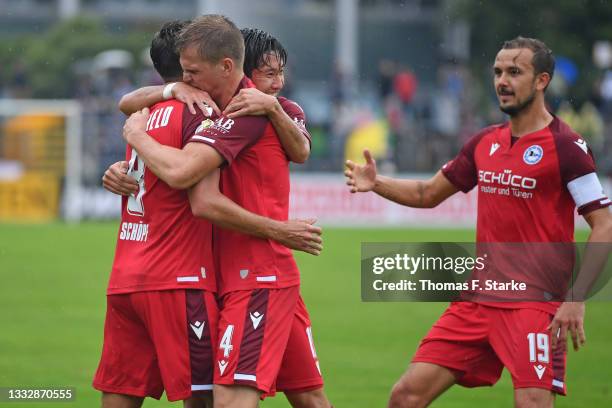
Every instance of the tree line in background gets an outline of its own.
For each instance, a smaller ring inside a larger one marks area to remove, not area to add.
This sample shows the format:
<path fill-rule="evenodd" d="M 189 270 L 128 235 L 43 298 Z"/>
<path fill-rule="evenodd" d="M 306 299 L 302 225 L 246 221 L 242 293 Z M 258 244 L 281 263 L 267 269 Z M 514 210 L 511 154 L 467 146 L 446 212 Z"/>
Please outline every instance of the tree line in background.
<path fill-rule="evenodd" d="M 553 50 L 556 56 L 563 56 L 574 62 L 578 69 L 578 75 L 568 92 L 572 100 L 580 104 L 591 97 L 593 84 L 601 73 L 592 63 L 593 44 L 598 40 L 612 40 L 612 2 L 605 0 L 517 0 L 495 1 L 469 0 L 448 0 L 439 8 L 442 24 L 461 18 L 470 25 L 470 68 L 480 77 L 491 70 L 492 59 L 504 40 L 511 39 L 518 35 L 538 37 L 546 42 Z M 13 38 L 2 38 L 0 50 L 0 61 L 3 68 L 0 72 L 0 80 L 3 85 L 16 87 L 28 85 L 30 98 L 63 98 L 73 96 L 79 73 L 87 69 L 87 62 L 100 52 L 109 49 L 123 49 L 133 54 L 136 69 L 144 63 L 140 57 L 148 45 L 151 33 L 156 29 L 156 25 L 120 30 L 116 27 L 105 27 L 101 21 L 87 18 L 79 18 L 54 24 L 44 35 L 34 34 Z"/>
<path fill-rule="evenodd" d="M 565 57 L 573 62 L 578 69 L 578 74 L 568 93 L 573 103 L 580 104 L 592 97 L 593 85 L 603 73 L 594 65 L 592 56 L 594 43 L 603 40 L 612 41 L 612 2 L 608 0 L 513 0 L 497 1 L 475 0 L 447 0 L 444 11 L 452 18 L 461 18 L 468 22 L 471 28 L 470 42 L 471 50 L 471 68 L 479 73 L 490 72 L 493 59 L 503 42 L 519 35 L 540 38 L 552 49 L 555 56 Z"/>
<path fill-rule="evenodd" d="M 91 61 L 98 53 L 110 49 L 120 49 L 128 51 L 133 54 L 136 68 L 142 63 L 140 56 L 150 42 L 151 31 L 130 30 L 126 32 L 110 31 L 98 20 L 81 17 L 56 24 L 43 34 L 33 34 L 12 38 L 1 39 L 0 58 L 3 68 L 0 72 L 0 81 L 4 86 L 12 89 L 17 96 L 37 98 L 66 98 L 73 97 L 81 75 L 91 74 Z"/>

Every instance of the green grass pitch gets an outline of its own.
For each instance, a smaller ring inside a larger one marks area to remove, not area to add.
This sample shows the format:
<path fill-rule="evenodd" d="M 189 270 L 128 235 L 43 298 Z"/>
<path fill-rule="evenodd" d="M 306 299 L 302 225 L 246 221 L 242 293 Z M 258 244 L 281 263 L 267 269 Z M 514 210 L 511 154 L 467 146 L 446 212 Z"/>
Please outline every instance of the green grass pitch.
<path fill-rule="evenodd" d="M 105 306 L 105 289 L 114 251 L 117 222 L 107 223 L 89 223 L 73 226 L 63 224 L 37 225 L 0 225 L 0 387 L 33 387 L 76 386 L 76 401 L 71 403 L 53 403 L 53 407 L 99 407 L 99 395 L 90 385 L 100 354 Z M 311 314 L 316 345 L 326 383 L 327 393 L 336 407 L 367 408 L 384 407 L 392 384 L 405 369 L 420 339 L 446 306 L 440 303 L 361 303 L 360 298 L 360 241 L 473 241 L 475 232 L 466 230 L 346 229 L 328 229 L 324 232 L 325 246 L 324 254 L 317 258 L 302 254 L 297 255 L 303 278 L 302 292 Z M 612 403 L 612 327 L 609 315 L 610 303 L 592 303 L 588 304 L 586 320 L 587 346 L 578 353 L 569 352 L 567 381 L 570 396 L 556 399 L 559 407 L 609 407 Z M 440 407 L 512 406 L 512 388 L 508 373 L 492 388 L 469 389 L 454 387 L 433 405 Z M 286 399 L 280 394 L 262 404 L 264 408 L 287 407 Z M 163 401 L 147 400 L 144 407 L 179 406 Z M 6 406 L 37 407 L 42 404 L 24 404 Z"/>

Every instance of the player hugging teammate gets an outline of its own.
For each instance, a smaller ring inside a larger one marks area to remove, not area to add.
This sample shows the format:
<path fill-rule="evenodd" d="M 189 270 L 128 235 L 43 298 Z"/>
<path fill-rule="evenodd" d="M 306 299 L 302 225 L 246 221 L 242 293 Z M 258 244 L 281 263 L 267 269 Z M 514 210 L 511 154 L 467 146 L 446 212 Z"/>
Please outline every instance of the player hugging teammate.
<path fill-rule="evenodd" d="M 117 162 L 104 174 L 104 187 L 122 196 L 122 223 L 147 225 L 146 240 L 118 240 L 109 289 L 103 353 L 93 386 L 103 392 L 102 400 L 105 407 L 140 407 L 145 396 L 159 398 L 165 389 L 169 401 L 183 400 L 186 407 L 213 406 L 210 390 L 214 390 L 214 407 L 256 407 L 259 399 L 280 389 L 294 407 L 329 407 L 314 346 L 309 316 L 299 292 L 299 273 L 290 248 L 318 255 L 322 248 L 321 229 L 313 225 L 314 220 L 287 220 L 289 199 L 289 159 L 302 163 L 308 156 L 310 144 L 303 110 L 294 102 L 276 96 L 284 84 L 285 49 L 275 38 L 260 30 L 245 29 L 242 33 L 224 16 L 206 15 L 189 22 L 167 23 L 153 39 L 150 56 L 167 85 L 144 88 L 125 96 L 121 103 L 122 111 L 132 113 L 123 130 L 127 144 L 126 162 Z"/>

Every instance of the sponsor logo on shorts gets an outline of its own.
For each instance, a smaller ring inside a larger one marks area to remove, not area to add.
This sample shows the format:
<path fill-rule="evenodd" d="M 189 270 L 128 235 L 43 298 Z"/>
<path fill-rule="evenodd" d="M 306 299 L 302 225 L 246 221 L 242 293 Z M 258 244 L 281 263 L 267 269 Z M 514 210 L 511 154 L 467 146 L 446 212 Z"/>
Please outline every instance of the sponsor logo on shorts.
<path fill-rule="evenodd" d="M 228 365 L 228 362 L 224 360 L 220 361 L 218 361 L 219 371 L 220 369 L 220 373 L 222 376 L 224 372 Z"/>
<path fill-rule="evenodd" d="M 250 313 L 250 318 L 251 318 L 254 330 L 256 330 L 258 327 L 261 321 L 264 316 L 264 314 L 261 314 L 257 311 L 253 313 Z"/>
<path fill-rule="evenodd" d="M 205 322 L 201 322 L 197 321 L 194 324 L 190 323 L 190 326 L 198 338 L 199 339 L 201 340 L 203 332 L 203 330 L 205 326 Z"/>
<path fill-rule="evenodd" d="M 546 367 L 540 364 L 536 366 L 536 365 L 533 366 L 539 379 L 541 380 L 544 373 L 546 369 Z"/>

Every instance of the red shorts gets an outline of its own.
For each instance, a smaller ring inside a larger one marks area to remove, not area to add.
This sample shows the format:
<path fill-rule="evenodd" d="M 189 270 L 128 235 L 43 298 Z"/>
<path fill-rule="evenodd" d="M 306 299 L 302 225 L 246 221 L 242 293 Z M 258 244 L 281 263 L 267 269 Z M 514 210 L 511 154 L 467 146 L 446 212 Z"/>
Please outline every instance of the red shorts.
<path fill-rule="evenodd" d="M 540 310 L 497 308 L 469 302 L 455 302 L 450 305 L 422 341 L 412 361 L 433 363 L 450 369 L 457 375 L 458 384 L 468 387 L 492 385 L 499 380 L 504 365 L 510 372 L 515 389 L 532 387 L 548 389 L 562 395 L 566 395 L 565 377 L 566 355 L 566 344 L 561 344 L 555 351 L 551 350 L 548 327 L 554 316 Z"/>
<path fill-rule="evenodd" d="M 298 299 L 297 305 L 289 337 L 277 379 L 275 388 L 282 392 L 295 393 L 307 391 L 323 387 L 323 380 L 313 338 L 312 328 L 308 312 L 301 296 Z"/>
<path fill-rule="evenodd" d="M 223 296 L 218 329 L 219 341 L 215 371 L 215 384 L 230 385 L 237 384 L 250 386 L 258 389 L 265 393 L 273 393 L 276 387 L 280 390 L 297 392 L 320 388 L 323 384 L 314 347 L 308 314 L 299 293 L 299 286 L 280 289 L 260 289 L 230 292 Z"/>
<path fill-rule="evenodd" d="M 217 305 L 213 292 L 193 289 L 172 290 L 139 292 L 107 296 L 107 311 L 104 332 L 104 341 L 101 359 L 93 383 L 94 388 L 104 392 L 159 399 L 165 389 L 169 401 L 176 401 L 191 397 L 193 392 L 212 390 L 212 372 L 218 313 Z"/>

